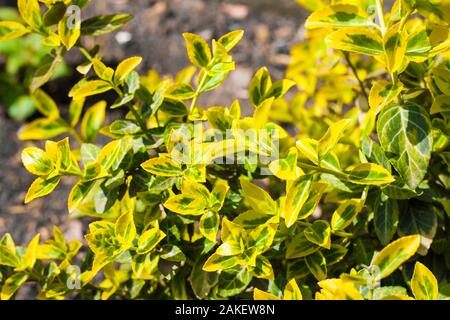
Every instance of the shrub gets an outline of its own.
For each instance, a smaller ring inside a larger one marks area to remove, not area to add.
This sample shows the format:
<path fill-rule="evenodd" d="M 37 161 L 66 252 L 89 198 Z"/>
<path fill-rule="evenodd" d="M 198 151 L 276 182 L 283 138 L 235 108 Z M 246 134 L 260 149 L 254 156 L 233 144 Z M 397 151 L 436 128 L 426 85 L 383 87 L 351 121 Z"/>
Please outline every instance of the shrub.
<path fill-rule="evenodd" d="M 448 50 L 450 46 L 447 2 L 397 0 L 388 13 L 383 12 L 381 1 L 333 1 L 333 6 L 321 1 L 298 1 L 314 11 L 307 20 L 306 40 L 292 49 L 292 61 L 287 70 L 287 79 L 273 81 L 267 68 L 258 69 L 249 86 L 249 100 L 254 114 L 242 118 L 239 100 L 229 106 L 199 107 L 199 96 L 218 87 L 236 66 L 230 53 L 243 36 L 243 30 L 232 31 L 209 44 L 198 35 L 183 33 L 191 65 L 172 78 L 162 78 L 153 71 L 141 77 L 134 71 L 141 62 L 141 57 L 129 57 L 114 68 L 103 63 L 97 49 L 84 48 L 81 38 L 103 34 L 117 29 L 132 17 L 125 15 L 99 16 L 81 22 L 65 14 L 68 5 L 85 6 L 89 1 L 42 1 L 48 9 L 43 14 L 37 1 L 18 0 L 18 8 L 24 22 L 0 22 L 0 40 L 12 39 L 31 32 L 42 35 L 43 43 L 54 48 L 33 79 L 30 89 L 43 117 L 26 125 L 20 133 L 20 139 L 47 140 L 61 135 L 73 137 L 77 144 L 70 145 L 69 139 L 45 142 L 45 149 L 27 147 L 21 155 L 25 168 L 37 177 L 29 189 L 24 202 L 48 195 L 68 175 L 76 180 L 68 199 L 68 211 L 75 217 L 90 217 L 89 231 L 85 236 L 87 246 L 78 240 L 67 241 L 55 225 L 53 238 L 41 243 L 37 234 L 26 247 L 16 246 L 9 233 L 0 240 L 1 299 L 9 299 L 27 281 L 40 284 L 39 299 L 107 299 L 111 298 L 142 299 L 250 299 L 436 299 L 449 297 L 448 275 L 450 267 L 449 232 L 449 69 Z M 41 88 L 69 50 L 80 50 L 87 60 L 76 69 L 84 76 L 68 93 L 72 100 L 67 118 L 62 116 L 55 102 Z M 127 108 L 126 117 L 104 125 L 107 103 L 94 98 L 105 91 L 118 98 L 108 108 Z M 111 139 L 106 145 L 94 144 L 99 133 Z M 295 85 L 298 89 L 295 94 L 285 95 Z"/>

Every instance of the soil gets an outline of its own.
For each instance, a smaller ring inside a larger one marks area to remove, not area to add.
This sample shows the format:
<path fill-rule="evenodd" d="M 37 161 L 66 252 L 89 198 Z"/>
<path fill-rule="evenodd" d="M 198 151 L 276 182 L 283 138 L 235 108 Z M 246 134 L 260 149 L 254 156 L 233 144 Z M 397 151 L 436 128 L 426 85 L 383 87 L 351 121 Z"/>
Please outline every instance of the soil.
<path fill-rule="evenodd" d="M 237 70 L 231 73 L 227 81 L 217 90 L 199 100 L 202 106 L 229 105 L 234 99 L 239 98 L 244 106 L 247 105 L 247 86 L 254 72 L 261 66 L 267 66 L 275 79 L 282 77 L 286 66 L 289 61 L 289 50 L 293 45 L 301 40 L 302 26 L 307 13 L 295 4 L 295 0 L 232 0 L 228 1 L 210 0 L 109 0 L 99 1 L 93 0 L 82 19 L 96 15 L 123 12 L 130 12 L 136 17 L 117 33 L 85 40 L 85 46 L 90 47 L 97 43 L 102 47 L 101 54 L 112 66 L 124 58 L 134 55 L 141 55 L 145 59 L 139 71 L 143 73 L 150 69 L 154 69 L 163 74 L 173 74 L 183 67 L 188 65 L 182 33 L 187 32 L 197 33 L 209 40 L 229 31 L 240 28 L 246 31 L 243 41 L 232 51 L 237 64 Z M 18 141 L 17 132 L 23 124 L 6 117 L 4 108 L 0 105 L 0 237 L 6 232 L 10 232 L 18 243 L 27 243 L 35 233 L 40 232 L 43 239 L 51 236 L 52 225 L 58 225 L 65 232 L 68 239 L 81 239 L 84 223 L 79 220 L 71 219 L 67 212 L 67 197 L 73 181 L 64 178 L 54 193 L 47 197 L 36 200 L 27 205 L 23 204 L 25 193 L 33 178 L 23 167 L 20 160 L 21 149 L 37 143 Z M 67 92 L 76 79 L 59 80 L 46 86 L 50 94 L 55 93 Z M 72 54 L 68 56 L 69 65 L 76 65 L 80 58 L 79 54 Z M 16 1 L 0 0 L 0 5 L 15 5 Z M 62 106 L 66 102 L 64 97 L 59 102 Z"/>

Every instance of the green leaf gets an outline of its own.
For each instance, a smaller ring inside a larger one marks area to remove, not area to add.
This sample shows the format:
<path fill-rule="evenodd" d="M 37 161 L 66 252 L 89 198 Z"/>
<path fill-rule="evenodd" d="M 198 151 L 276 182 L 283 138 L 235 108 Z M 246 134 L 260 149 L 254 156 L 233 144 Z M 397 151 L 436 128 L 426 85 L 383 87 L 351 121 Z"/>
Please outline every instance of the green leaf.
<path fill-rule="evenodd" d="M 37 247 L 36 256 L 37 259 L 44 260 L 62 260 L 65 258 L 65 254 L 64 250 L 53 244 L 42 244 Z"/>
<path fill-rule="evenodd" d="M 388 29 L 384 36 L 384 47 L 386 58 L 386 66 L 389 73 L 393 73 L 398 71 L 403 65 L 405 57 L 407 44 L 407 35 L 405 30 L 399 30 L 400 24 L 396 24 L 388 28 Z"/>
<path fill-rule="evenodd" d="M 448 80 L 450 76 L 450 70 L 449 70 L 442 68 L 435 68 L 433 71 L 433 78 L 436 84 L 436 85 L 442 93 L 446 95 L 450 95 L 450 81 Z"/>
<path fill-rule="evenodd" d="M 305 257 L 305 261 L 308 268 L 314 277 L 319 281 L 325 280 L 327 276 L 327 267 L 325 258 L 322 253 L 319 251 Z"/>
<path fill-rule="evenodd" d="M 25 166 L 27 170 L 33 174 L 37 175 L 42 176 L 48 175 L 54 168 L 54 164 L 51 158 L 49 158 L 43 150 L 35 147 L 30 147 L 32 148 L 27 148 L 23 150 L 21 156 L 23 165 Z"/>
<path fill-rule="evenodd" d="M 161 258 L 167 260 L 167 261 L 176 262 L 185 261 L 186 259 L 185 255 L 184 254 L 178 246 L 172 245 L 164 245 L 163 248 L 161 255 Z"/>
<path fill-rule="evenodd" d="M 6 245 L 2 244 L 0 244 L 0 265 L 7 266 L 15 268 L 16 267 L 20 264 L 20 260 L 15 251 L 15 247 L 12 248 Z"/>
<path fill-rule="evenodd" d="M 133 213 L 128 212 L 130 213 L 125 213 L 120 216 L 117 220 L 115 224 L 115 233 L 119 240 L 124 241 L 127 245 L 131 245 L 136 236 L 136 227 L 134 221 Z"/>
<path fill-rule="evenodd" d="M 61 42 L 63 43 L 67 50 L 70 50 L 77 42 L 80 37 L 80 23 L 79 19 L 74 19 L 68 16 L 62 19 L 58 24 L 58 32 Z M 76 24 L 74 25 L 70 25 L 72 21 Z"/>
<path fill-rule="evenodd" d="M 348 249 L 346 247 L 336 244 L 331 244 L 331 246 L 329 250 L 323 250 L 322 253 L 324 256 L 327 262 L 327 266 L 331 266 L 336 264 L 342 260 L 346 255 L 348 253 Z"/>
<path fill-rule="evenodd" d="M 277 211 L 277 204 L 265 190 L 251 183 L 243 177 L 240 181 L 244 198 L 253 209 L 261 212 L 267 214 L 275 214 Z"/>
<path fill-rule="evenodd" d="M 368 161 L 376 163 L 380 165 L 390 172 L 391 172 L 391 166 L 389 160 L 385 154 L 381 146 L 374 141 L 368 137 L 364 137 L 361 142 L 361 150 L 363 154 L 364 154 Z"/>
<path fill-rule="evenodd" d="M 180 117 L 184 116 L 188 114 L 188 112 L 185 105 L 182 101 L 174 99 L 169 98 L 165 98 L 159 108 L 160 110 L 169 115 L 176 117 Z"/>
<path fill-rule="evenodd" d="M 54 74 L 57 69 L 63 61 L 62 53 L 63 47 L 54 50 L 50 53 L 43 57 L 38 67 L 33 76 L 30 87 L 31 92 L 33 92 L 40 87 L 49 81 Z"/>
<path fill-rule="evenodd" d="M 44 15 L 43 20 L 44 26 L 51 26 L 57 24 L 65 15 L 68 7 L 62 0 L 51 5 Z"/>
<path fill-rule="evenodd" d="M 168 209 L 176 213 L 184 215 L 202 215 L 208 203 L 203 199 L 194 194 L 181 194 L 170 197 L 163 205 Z"/>
<path fill-rule="evenodd" d="M 224 256 L 214 253 L 207 260 L 203 266 L 203 270 L 207 272 L 214 272 L 216 271 L 229 269 L 234 267 L 239 264 L 239 259 L 235 256 Z"/>
<path fill-rule="evenodd" d="M 114 74 L 114 70 L 112 68 L 108 67 L 100 60 L 97 58 L 91 59 L 93 67 L 96 74 L 99 78 L 108 82 L 112 82 Z"/>
<path fill-rule="evenodd" d="M 318 159 L 324 159 L 328 154 L 334 148 L 341 138 L 345 131 L 347 127 L 352 121 L 349 119 L 343 119 L 331 125 L 328 129 L 324 136 L 319 140 L 317 149 L 318 153 Z"/>
<path fill-rule="evenodd" d="M 71 89 L 68 96 L 76 100 L 106 92 L 112 89 L 112 86 L 108 82 L 101 80 L 95 80 L 89 81 L 84 79 L 79 82 Z"/>
<path fill-rule="evenodd" d="M 263 67 L 257 71 L 253 77 L 249 86 L 249 97 L 250 101 L 253 106 L 259 106 L 266 98 L 268 93 L 272 86 L 272 80 L 269 72 L 266 67 Z"/>
<path fill-rule="evenodd" d="M 413 235 L 400 238 L 395 241 L 391 243 L 382 250 L 377 254 L 373 258 L 371 265 L 378 267 L 377 276 L 381 279 L 385 278 L 395 271 L 397 268 L 415 254 L 420 244 L 420 235 Z"/>
<path fill-rule="evenodd" d="M 208 45 L 204 39 L 198 35 L 190 33 L 182 33 L 185 40 L 187 49 L 188 56 L 192 64 L 193 64 L 200 68 L 206 68 L 210 62 L 212 58 L 210 49 Z"/>
<path fill-rule="evenodd" d="M 325 40 L 328 45 L 336 49 L 363 54 L 371 56 L 376 56 L 384 54 L 383 40 L 379 31 L 374 29 L 370 29 L 359 27 L 350 27 L 348 28 L 341 29 L 330 34 Z"/>
<path fill-rule="evenodd" d="M 32 95 L 34 103 L 39 112 L 40 112 L 45 116 L 49 118 L 58 118 L 59 116 L 59 111 L 57 106 L 53 99 L 47 94 L 43 91 L 39 89 L 37 89 Z"/>
<path fill-rule="evenodd" d="M 218 41 L 228 52 L 239 43 L 242 38 L 244 34 L 244 30 L 236 30 L 228 33 L 220 37 Z"/>
<path fill-rule="evenodd" d="M 305 28 L 312 29 L 326 27 L 336 28 L 349 27 L 366 27 L 375 26 L 366 13 L 361 9 L 355 6 L 346 4 L 339 4 L 337 5 L 333 5 L 322 8 L 316 11 L 309 16 L 305 23 Z"/>
<path fill-rule="evenodd" d="M 111 168 L 116 171 L 122 162 L 131 148 L 132 148 L 132 139 L 125 137 L 119 140 L 115 140 L 106 145 L 100 152 L 98 156 L 98 162 L 107 170 Z"/>
<path fill-rule="evenodd" d="M 391 300 L 395 297 L 404 296 L 408 296 L 407 291 L 405 288 L 397 286 L 387 286 L 383 287 L 379 287 L 374 290 L 373 295 L 373 300 L 382 300 L 386 299 Z"/>
<path fill-rule="evenodd" d="M 341 203 L 332 215 L 331 224 L 333 230 L 341 230 L 345 229 L 349 225 L 350 225 L 356 216 L 360 212 L 362 205 L 362 199 L 349 199 Z"/>
<path fill-rule="evenodd" d="M 286 259 L 292 259 L 301 258 L 309 255 L 319 250 L 321 246 L 318 246 L 309 241 L 301 231 L 295 235 L 288 244 L 286 250 Z"/>
<path fill-rule="evenodd" d="M 153 228 L 146 231 L 139 237 L 137 253 L 139 254 L 143 254 L 147 253 L 157 246 L 156 245 L 160 242 L 160 241 L 166 237 L 166 234 L 162 231 L 156 228 Z"/>
<path fill-rule="evenodd" d="M 443 113 L 450 113 L 450 96 L 445 95 L 441 95 L 436 97 L 435 98 L 432 105 L 430 109 L 430 113 L 431 115 L 439 113 L 445 114 Z"/>
<path fill-rule="evenodd" d="M 277 99 L 285 95 L 289 89 L 293 87 L 295 84 L 295 82 L 291 80 L 286 79 L 282 79 L 282 80 L 275 81 L 267 93 L 265 97 L 265 99 L 267 99 L 273 97 Z"/>
<path fill-rule="evenodd" d="M 14 270 L 18 271 L 23 271 L 27 269 L 32 269 L 35 264 L 37 257 L 37 249 L 39 244 L 40 234 L 38 233 L 39 234 L 35 235 L 29 243 L 26 249 L 24 254 L 21 258 L 21 262 L 19 266 Z"/>
<path fill-rule="evenodd" d="M 73 99 L 70 104 L 69 109 L 69 121 L 71 126 L 74 127 L 78 124 L 80 118 L 83 110 L 85 100 L 86 99 L 83 98 L 79 99 Z"/>
<path fill-rule="evenodd" d="M 422 25 L 417 26 L 408 36 L 407 43 L 406 54 L 408 58 L 416 62 L 422 62 L 431 57 L 444 52 L 449 49 L 450 45 L 449 28 L 445 26 L 436 24 L 430 24 L 426 26 Z"/>
<path fill-rule="evenodd" d="M 207 212 L 203 214 L 200 220 L 200 231 L 204 237 L 211 241 L 215 242 L 216 241 L 216 237 L 219 230 L 220 221 L 220 217 L 218 213 L 215 211 L 208 210 Z"/>
<path fill-rule="evenodd" d="M 269 165 L 269 168 L 275 176 L 281 179 L 286 180 L 292 180 L 296 179 L 300 175 L 301 171 L 297 166 L 297 150 L 295 147 L 291 147 L 286 157 L 272 161 Z"/>
<path fill-rule="evenodd" d="M 50 139 L 67 132 L 68 130 L 65 124 L 61 120 L 57 119 L 42 118 L 33 121 L 22 128 L 19 133 L 19 140 L 41 140 Z"/>
<path fill-rule="evenodd" d="M 141 131 L 140 127 L 133 121 L 131 120 L 115 120 L 110 126 L 110 132 L 114 134 L 125 135 L 132 135 L 137 133 Z"/>
<path fill-rule="evenodd" d="M 395 179 L 391 175 L 388 170 L 381 166 L 376 164 L 368 163 L 364 163 L 353 166 L 349 172 L 348 171 L 350 181 L 356 184 L 369 185 L 373 185 L 378 186 L 392 183 Z"/>
<path fill-rule="evenodd" d="M 158 176 L 172 177 L 181 176 L 183 172 L 182 173 L 181 165 L 173 161 L 169 158 L 163 157 L 157 157 L 149 160 L 141 164 L 141 167 L 146 171 Z"/>
<path fill-rule="evenodd" d="M 186 83 L 176 83 L 172 85 L 165 91 L 165 96 L 170 98 L 184 100 L 193 98 L 195 96 L 195 92 L 194 88 L 190 85 Z"/>
<path fill-rule="evenodd" d="M 200 257 L 195 263 L 192 269 L 191 273 L 189 277 L 189 281 L 192 289 L 195 295 L 199 299 L 205 299 L 208 295 L 212 288 L 214 288 L 218 282 L 219 274 L 215 272 L 205 272 L 202 268 L 205 262 L 205 257 Z"/>
<path fill-rule="evenodd" d="M 390 242 L 394 235 L 397 230 L 399 219 L 399 211 L 398 204 L 397 200 L 388 198 L 385 200 L 379 200 L 374 211 L 374 225 L 376 234 L 382 245 L 386 245 Z"/>
<path fill-rule="evenodd" d="M 56 187 L 59 183 L 61 178 L 60 176 L 57 176 L 47 179 L 40 177 L 35 180 L 31 185 L 28 190 L 25 199 L 25 203 L 28 203 L 37 198 L 45 196 L 51 193 Z"/>
<path fill-rule="evenodd" d="M 224 204 L 225 198 L 230 188 L 226 180 L 218 179 L 217 179 L 211 192 L 210 199 L 210 207 L 214 209 L 215 210 L 220 210 Z"/>
<path fill-rule="evenodd" d="M 104 122 L 105 118 L 106 106 L 107 106 L 105 101 L 100 101 L 88 109 L 82 119 L 81 124 L 80 131 L 84 141 L 88 142 L 92 142 L 96 139 L 97 134 Z"/>
<path fill-rule="evenodd" d="M 330 249 L 331 245 L 331 230 L 330 226 L 328 222 L 324 220 L 315 220 L 313 224 L 308 227 L 304 230 L 304 234 L 307 239 L 311 242 L 326 249 Z"/>
<path fill-rule="evenodd" d="M 83 143 L 80 148 L 81 160 L 83 164 L 83 165 L 87 165 L 88 163 L 95 162 L 97 159 L 100 152 L 100 148 L 96 145 L 92 144 Z"/>
<path fill-rule="evenodd" d="M 0 41 L 7 41 L 18 38 L 30 32 L 25 26 L 20 23 L 12 21 L 0 21 Z"/>
<path fill-rule="evenodd" d="M 2 287 L 0 296 L 1 300 L 9 300 L 20 287 L 25 283 L 28 278 L 28 275 L 24 272 L 19 272 L 12 275 L 8 278 L 6 280 Z"/>
<path fill-rule="evenodd" d="M 374 110 L 375 114 L 378 114 L 384 107 L 388 105 L 397 98 L 403 89 L 403 84 L 399 83 L 395 85 L 388 81 L 384 80 L 378 80 L 374 81 L 369 95 L 369 102 L 370 108 Z"/>
<path fill-rule="evenodd" d="M 410 200 L 410 202 L 408 210 L 401 211 L 399 219 L 398 232 L 400 236 L 414 234 L 420 235 L 420 246 L 417 252 L 422 255 L 426 255 L 436 233 L 438 226 L 438 221 L 434 206 L 431 205 L 422 201 Z"/>
<path fill-rule="evenodd" d="M 142 62 L 142 58 L 140 57 L 130 57 L 121 62 L 117 67 L 114 74 L 114 83 L 119 84 L 123 84 L 123 83 L 131 72 Z"/>
<path fill-rule="evenodd" d="M 106 34 L 111 32 L 119 28 L 125 24 L 133 18 L 133 16 L 128 14 L 114 14 L 112 15 L 108 15 L 98 16 L 84 20 L 81 24 L 81 35 L 86 36 L 96 36 Z"/>
<path fill-rule="evenodd" d="M 298 220 L 302 220 L 307 218 L 314 213 L 314 211 L 317 207 L 324 192 L 328 185 L 325 183 L 318 182 L 314 182 L 311 187 L 309 195 L 307 200 L 302 207 L 300 211 L 298 216 Z"/>
<path fill-rule="evenodd" d="M 241 241 L 233 240 L 226 240 L 228 241 L 224 241 L 217 249 L 215 253 L 221 256 L 233 256 L 241 254 L 244 250 L 243 245 Z"/>
<path fill-rule="evenodd" d="M 411 280 L 411 289 L 414 296 L 417 300 L 437 300 L 439 292 L 438 291 L 438 284 L 437 280 L 433 274 L 426 266 L 419 262 L 416 262 L 412 279 Z"/>
<path fill-rule="evenodd" d="M 307 138 L 302 138 L 296 142 L 296 146 L 304 157 L 306 157 L 308 160 L 317 165 L 319 164 L 318 151 L 317 152 L 318 146 L 318 141 L 313 139 Z M 330 151 L 328 155 L 324 156 L 326 157 L 320 160 L 320 167 L 339 172 L 341 171 L 339 160 L 334 152 Z"/>
<path fill-rule="evenodd" d="M 257 278 L 273 280 L 274 278 L 274 272 L 271 264 L 269 260 L 265 257 L 261 255 L 260 255 L 256 257 L 255 266 L 251 267 L 250 269 L 253 275 L 257 277 Z"/>
<path fill-rule="evenodd" d="M 222 271 L 219 277 L 218 288 L 218 294 L 222 297 L 229 297 L 237 295 L 245 290 L 245 289 L 249 284 L 252 279 L 252 275 L 247 271 L 245 267 L 237 267 L 230 270 L 226 270 Z"/>
<path fill-rule="evenodd" d="M 291 279 L 287 284 L 283 292 L 283 299 L 286 300 L 303 300 L 302 294 L 298 285 L 295 279 Z"/>
<path fill-rule="evenodd" d="M 285 223 L 287 227 L 291 227 L 297 221 L 299 214 L 307 200 L 310 193 L 311 188 L 312 184 L 312 176 L 310 175 L 301 176 L 301 177 L 294 181 L 287 192 L 285 205 L 284 208 L 284 213 Z"/>
<path fill-rule="evenodd" d="M 411 189 L 415 189 L 424 178 L 427 170 L 431 154 L 432 143 L 431 126 L 429 116 L 423 108 L 413 103 L 407 103 L 403 105 L 394 105 L 383 110 L 380 115 L 377 124 L 377 132 L 384 151 L 392 155 L 391 162 L 404 181 L 408 184 Z"/>
<path fill-rule="evenodd" d="M 32 28 L 37 31 L 43 26 L 40 7 L 38 0 L 18 0 L 17 5 L 19 12 L 23 20 Z"/>

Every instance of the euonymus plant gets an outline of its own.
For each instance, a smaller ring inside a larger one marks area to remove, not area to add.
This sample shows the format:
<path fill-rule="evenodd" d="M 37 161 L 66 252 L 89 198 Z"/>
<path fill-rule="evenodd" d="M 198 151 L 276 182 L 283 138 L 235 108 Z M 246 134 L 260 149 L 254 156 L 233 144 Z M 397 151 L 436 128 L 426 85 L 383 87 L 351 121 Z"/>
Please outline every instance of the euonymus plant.
<path fill-rule="evenodd" d="M 38 234 L 25 246 L 17 246 L 8 233 L 0 241 L 0 279 L 2 300 L 13 298 L 20 287 L 30 282 L 38 283 L 38 299 L 249 299 L 447 299 L 450 295 L 450 201 L 449 148 L 450 82 L 450 0 L 397 0 L 389 10 L 381 0 L 297 1 L 312 12 L 306 23 L 305 40 L 293 48 L 285 79 L 273 81 L 267 68 L 258 69 L 249 85 L 250 113 L 236 99 L 230 106 L 202 104 L 201 95 L 218 87 L 235 68 L 231 52 L 243 36 L 243 31 L 235 30 L 208 43 L 197 34 L 183 33 L 191 64 L 173 77 L 161 77 L 153 70 L 141 76 L 135 71 L 141 62 L 141 57 L 129 57 L 114 67 L 102 61 L 98 48 L 85 48 L 83 39 L 114 31 L 132 18 L 127 13 L 81 19 L 80 11 L 89 0 L 18 0 L 21 22 L 0 21 L 0 40 L 5 41 L 29 33 L 40 34 L 42 43 L 53 48 L 35 75 L 29 88 L 42 117 L 26 125 L 19 134 L 22 140 L 46 140 L 45 146 L 26 148 L 21 155 L 25 168 L 37 177 L 26 194 L 25 203 L 50 194 L 63 178 L 75 182 L 68 198 L 68 212 L 74 217 L 91 217 L 85 241 L 67 240 L 55 225 L 52 238 L 41 242 Z M 81 51 L 85 61 L 76 68 L 82 78 L 67 94 L 72 100 L 68 112 L 61 112 L 52 98 L 42 89 L 68 51 Z M 122 107 L 125 117 L 105 124 L 105 111 Z M 99 95 L 105 93 L 116 98 L 112 104 L 101 100 Z M 105 145 L 96 143 L 98 134 L 109 138 Z"/>

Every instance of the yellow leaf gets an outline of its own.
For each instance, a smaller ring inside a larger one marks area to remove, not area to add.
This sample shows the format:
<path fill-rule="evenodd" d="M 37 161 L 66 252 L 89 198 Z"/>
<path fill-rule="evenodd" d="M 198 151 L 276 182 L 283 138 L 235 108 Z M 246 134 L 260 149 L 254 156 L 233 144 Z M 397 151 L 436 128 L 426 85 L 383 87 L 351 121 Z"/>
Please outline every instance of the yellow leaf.
<path fill-rule="evenodd" d="M 389 28 L 384 36 L 384 47 L 386 58 L 386 66 L 390 74 L 396 72 L 403 66 L 406 52 L 407 42 L 407 35 L 404 29 L 399 32 L 399 24 L 395 24 Z"/>
<path fill-rule="evenodd" d="M 319 141 L 317 151 L 318 149 L 318 155 L 319 159 L 325 158 L 328 153 L 334 148 L 341 138 L 343 134 L 351 122 L 351 119 L 344 119 L 335 123 L 330 126 L 325 134 Z"/>
<path fill-rule="evenodd" d="M 159 157 L 150 159 L 140 165 L 145 170 L 155 175 L 160 176 L 170 177 L 174 177 L 182 175 L 181 165 L 173 161 L 169 157 Z"/>
<path fill-rule="evenodd" d="M 69 97 L 73 98 L 75 100 L 79 100 L 86 97 L 103 93 L 112 89 L 112 86 L 108 82 L 101 80 L 95 80 L 89 81 L 84 79 L 78 83 L 71 89 L 69 93 Z"/>
<path fill-rule="evenodd" d="M 255 288 L 253 292 L 253 299 L 256 300 L 281 300 L 280 298 L 270 293 L 262 291 L 262 290 Z"/>
<path fill-rule="evenodd" d="M 5 282 L 2 287 L 0 296 L 0 300 L 9 300 L 20 287 L 25 283 L 28 278 L 28 275 L 24 272 L 20 272 L 12 275 L 8 278 L 5 281 Z"/>
<path fill-rule="evenodd" d="M 8 41 L 22 36 L 30 32 L 25 26 L 20 23 L 12 21 L 0 21 L 0 41 Z"/>
<path fill-rule="evenodd" d="M 384 54 L 383 40 L 380 32 L 376 29 L 371 29 L 359 27 L 351 27 L 347 28 L 341 29 L 330 34 L 325 40 L 328 45 L 336 49 L 352 52 L 363 54 L 371 56 L 376 56 Z"/>
<path fill-rule="evenodd" d="M 80 37 L 80 33 L 81 23 L 78 19 L 73 19 L 67 16 L 62 19 L 58 24 L 58 33 L 61 41 L 68 50 L 72 48 L 77 42 Z"/>
<path fill-rule="evenodd" d="M 426 266 L 419 262 L 416 262 L 413 275 L 411 282 L 411 289 L 416 299 L 421 300 L 438 300 L 438 284 L 437 280 L 433 274 Z"/>
<path fill-rule="evenodd" d="M 295 279 L 291 279 L 286 286 L 284 290 L 283 299 L 284 300 L 303 300 L 302 294 Z"/>
<path fill-rule="evenodd" d="M 371 265 L 377 267 L 379 271 L 377 273 L 378 277 L 382 279 L 388 276 L 392 273 L 402 264 L 415 254 L 420 245 L 420 235 L 413 235 L 400 238 L 394 241 L 381 250 L 374 258 Z"/>
<path fill-rule="evenodd" d="M 370 91 L 369 98 L 369 103 L 371 110 L 374 110 L 376 116 L 382 109 L 396 98 L 401 92 L 404 88 L 402 83 L 398 83 L 397 85 L 392 84 L 392 82 L 384 80 L 373 81 L 373 85 Z"/>
<path fill-rule="evenodd" d="M 332 28 L 353 27 L 359 26 L 364 27 L 374 26 L 374 24 L 363 10 L 355 6 L 347 4 L 336 4 L 319 9 L 310 15 L 305 23 L 305 27 L 309 29 L 328 27 Z"/>
<path fill-rule="evenodd" d="M 129 74 L 142 62 L 142 58 L 140 57 L 130 57 L 119 64 L 114 74 L 114 83 L 118 84 L 122 84 L 126 79 Z"/>
<path fill-rule="evenodd" d="M 291 227 L 297 220 L 300 211 L 307 200 L 309 195 L 312 183 L 312 176 L 302 176 L 294 181 L 287 192 L 285 205 L 284 210 L 285 223 L 287 227 Z"/>

